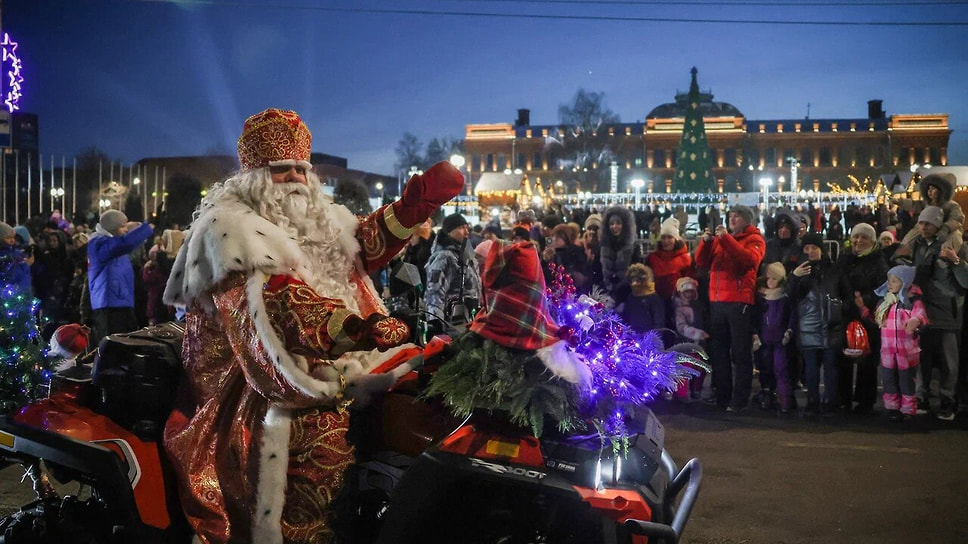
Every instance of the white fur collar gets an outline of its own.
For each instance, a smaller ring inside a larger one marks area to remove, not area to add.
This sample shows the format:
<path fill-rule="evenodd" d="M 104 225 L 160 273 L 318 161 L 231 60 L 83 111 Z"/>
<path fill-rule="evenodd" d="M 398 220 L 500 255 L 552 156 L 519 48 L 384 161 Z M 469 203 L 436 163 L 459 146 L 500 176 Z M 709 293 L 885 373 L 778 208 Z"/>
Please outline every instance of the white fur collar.
<path fill-rule="evenodd" d="M 258 271 L 270 275 L 281 274 L 293 276 L 305 281 L 312 279 L 311 266 L 295 239 L 274 224 L 258 215 L 248 206 L 239 202 L 206 209 L 193 223 L 177 256 L 164 293 L 164 301 L 169 304 L 178 304 L 188 306 L 206 290 L 235 271 L 251 274 Z M 349 260 L 353 261 L 361 248 L 355 236 L 359 220 L 343 206 L 327 198 L 324 204 L 329 218 L 339 228 L 338 243 Z"/>

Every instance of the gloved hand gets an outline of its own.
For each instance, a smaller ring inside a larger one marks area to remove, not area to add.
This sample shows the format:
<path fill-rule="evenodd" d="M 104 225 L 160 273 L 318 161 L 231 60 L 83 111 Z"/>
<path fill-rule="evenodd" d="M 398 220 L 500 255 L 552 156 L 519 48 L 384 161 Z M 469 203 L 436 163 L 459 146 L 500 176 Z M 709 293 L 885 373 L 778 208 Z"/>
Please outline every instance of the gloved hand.
<path fill-rule="evenodd" d="M 791 329 L 787 329 L 784 334 L 782 340 L 782 345 L 786 346 L 787 345 L 788 345 L 792 338 L 792 331 Z"/>
<path fill-rule="evenodd" d="M 458 169 L 448 162 L 442 160 L 422 174 L 413 175 L 407 183 L 400 200 L 393 204 L 393 212 L 402 227 L 409 229 L 424 222 L 435 211 L 442 205 L 459 194 L 464 186 L 464 178 Z"/>
<path fill-rule="evenodd" d="M 754 334 L 752 338 L 752 347 L 753 351 L 758 351 L 760 348 L 762 344 L 760 339 L 758 335 Z"/>

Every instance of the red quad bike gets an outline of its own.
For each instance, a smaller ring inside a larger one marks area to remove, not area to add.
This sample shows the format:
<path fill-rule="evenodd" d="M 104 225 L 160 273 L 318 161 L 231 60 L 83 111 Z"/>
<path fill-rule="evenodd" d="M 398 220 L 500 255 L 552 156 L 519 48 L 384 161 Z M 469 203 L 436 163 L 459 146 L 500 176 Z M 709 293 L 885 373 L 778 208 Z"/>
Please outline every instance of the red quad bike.
<path fill-rule="evenodd" d="M 629 455 L 613 456 L 609 447 L 603 448 L 598 435 L 567 436 L 556 433 L 551 421 L 540 440 L 499 413 L 476 413 L 460 422 L 438 403 L 417 397 L 436 366 L 441 365 L 443 341 L 435 338 L 424 350 L 425 364 L 402 379 L 376 402 L 354 414 L 350 435 L 357 449 L 358 463 L 348 476 L 346 489 L 335 503 L 339 540 L 351 543 L 461 542 L 472 543 L 678 543 L 699 491 L 702 465 L 694 458 L 680 470 L 663 446 L 664 428 L 647 408 L 630 427 Z M 109 337 L 102 341 L 89 381 L 56 378 L 50 397 L 25 407 L 13 417 L 0 419 L 0 465 L 23 464 L 38 498 L 0 522 L 0 544 L 43 543 L 190 543 L 192 534 L 182 514 L 160 439 L 181 371 L 180 350 L 184 329 L 174 322 Z M 47 478 L 63 483 L 80 482 L 85 493 L 59 498 Z"/>

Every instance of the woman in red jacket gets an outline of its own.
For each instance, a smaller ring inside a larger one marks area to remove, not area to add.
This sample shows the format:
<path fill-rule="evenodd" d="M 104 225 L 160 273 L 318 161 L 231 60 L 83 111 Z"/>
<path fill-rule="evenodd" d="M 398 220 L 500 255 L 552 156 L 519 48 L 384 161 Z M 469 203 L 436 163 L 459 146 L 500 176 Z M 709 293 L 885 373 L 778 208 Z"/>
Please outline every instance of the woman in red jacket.
<path fill-rule="evenodd" d="M 672 305 L 673 298 L 676 294 L 676 282 L 683 277 L 694 277 L 694 268 L 691 256 L 685 244 L 681 239 L 679 229 L 680 223 L 676 218 L 670 217 L 661 224 L 658 248 L 646 257 L 646 265 L 654 272 L 655 290 L 665 303 L 666 313 L 666 323 L 669 328 L 675 329 L 674 320 L 674 309 Z"/>

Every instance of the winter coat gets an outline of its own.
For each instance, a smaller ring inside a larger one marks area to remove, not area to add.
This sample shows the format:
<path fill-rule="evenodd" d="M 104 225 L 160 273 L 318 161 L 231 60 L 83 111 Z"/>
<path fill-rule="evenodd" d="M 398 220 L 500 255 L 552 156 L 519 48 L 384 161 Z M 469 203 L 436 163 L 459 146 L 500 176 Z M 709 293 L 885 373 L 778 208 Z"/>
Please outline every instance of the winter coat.
<path fill-rule="evenodd" d="M 618 313 L 626 323 L 639 333 L 644 333 L 648 331 L 666 326 L 665 303 L 661 297 L 654 293 L 646 296 L 638 296 L 632 295 L 627 298 L 618 309 Z"/>
<path fill-rule="evenodd" d="M 919 185 L 919 189 L 922 201 L 927 205 L 928 201 L 928 189 L 929 185 L 936 185 L 940 190 L 939 202 L 936 204 L 944 211 L 944 222 L 939 229 L 937 236 L 942 242 L 946 241 L 949 235 L 956 232 L 960 234 L 963 233 L 964 227 L 965 216 L 959 204 L 953 201 L 955 187 L 945 176 L 930 176 L 931 184 L 926 184 L 922 181 Z"/>
<path fill-rule="evenodd" d="M 796 326 L 798 345 L 803 349 L 841 348 L 846 344 L 846 308 L 852 305 L 853 297 L 841 272 L 824 256 L 820 261 L 811 261 L 811 272 L 808 276 L 799 277 L 795 275 L 790 275 L 790 294 L 796 302 Z"/>
<path fill-rule="evenodd" d="M 795 325 L 794 303 L 787 293 L 783 292 L 778 298 L 768 299 L 758 292 L 757 303 L 753 315 L 753 326 L 754 330 L 764 344 L 777 345 L 781 344 L 785 333 L 788 329 L 792 330 Z"/>
<path fill-rule="evenodd" d="M 707 321 L 706 309 L 698 299 L 690 303 L 679 296 L 673 297 L 673 303 L 675 307 L 675 317 L 676 331 L 683 337 L 692 342 L 699 342 L 704 340 L 703 333 L 709 333 L 705 330 Z"/>
<path fill-rule="evenodd" d="M 873 319 L 874 312 L 880 298 L 874 292 L 876 288 L 886 281 L 889 267 L 879 247 L 875 247 L 871 252 L 861 256 L 854 254 L 852 250 L 845 251 L 838 260 L 836 267 L 844 276 L 849 297 L 845 299 L 845 318 L 847 322 L 858 320 L 862 323 L 867 333 L 871 346 L 872 353 L 879 350 L 880 338 L 879 329 Z M 853 295 L 855 291 L 860 293 L 863 300 L 866 311 L 862 313 L 855 304 Z"/>
<path fill-rule="evenodd" d="M 603 224 L 600 232 L 601 238 L 600 256 L 602 267 L 603 282 L 606 290 L 614 294 L 625 281 L 625 274 L 630 264 L 642 262 L 641 246 L 636 242 L 636 225 L 634 217 L 630 210 L 621 206 L 614 206 L 607 209 L 603 217 Z M 609 226 L 609 221 L 614 216 L 619 216 L 623 224 L 623 230 L 618 237 L 613 235 Z"/>
<path fill-rule="evenodd" d="M 133 230 L 121 236 L 115 236 L 99 231 L 90 238 L 88 245 L 89 270 L 88 275 L 92 309 L 135 307 L 135 279 L 131 261 L 128 255 L 154 234 L 150 224 L 144 223 Z"/>
<path fill-rule="evenodd" d="M 32 292 L 32 279 L 30 266 L 26 262 L 24 252 L 14 246 L 5 244 L 0 240 L 0 287 L 4 288 L 9 285 L 19 287 L 19 292 L 30 295 Z"/>
<path fill-rule="evenodd" d="M 696 267 L 709 268 L 709 302 L 738 302 L 752 305 L 755 301 L 755 285 L 758 267 L 765 253 L 765 241 L 756 226 L 749 225 L 743 232 L 735 236 L 730 234 L 714 238 L 710 241 L 702 240 L 696 250 Z"/>
<path fill-rule="evenodd" d="M 448 306 L 454 302 L 463 302 L 458 300 L 462 292 L 464 299 L 472 299 L 481 300 L 481 280 L 479 275 L 475 255 L 464 250 L 465 246 L 444 232 L 439 232 L 426 265 L 427 281 L 427 289 L 425 295 L 427 310 L 432 319 L 450 319 L 447 314 Z M 460 279 L 463 271 L 463 290 Z"/>
<path fill-rule="evenodd" d="M 649 254 L 645 260 L 645 264 L 651 268 L 654 274 L 656 291 L 663 299 L 668 300 L 676 294 L 676 282 L 682 277 L 694 277 L 695 273 L 691 255 L 683 242 L 679 240 L 675 244 L 672 250 L 668 251 L 658 248 Z"/>
<path fill-rule="evenodd" d="M 931 322 L 928 328 L 950 331 L 959 331 L 961 327 L 965 294 L 968 287 L 968 248 L 963 244 L 958 252 L 961 262 L 957 266 L 938 258 L 942 242 L 940 238 L 929 244 L 921 235 L 915 237 L 913 263 L 916 268 L 915 283 L 922 288 L 928 318 Z"/>
<path fill-rule="evenodd" d="M 921 322 L 921 327 L 926 326 L 929 322 L 924 304 L 921 299 L 921 290 L 916 286 L 910 286 L 908 300 L 892 304 L 881 326 L 881 339 L 880 356 L 882 361 L 895 360 L 895 368 L 906 369 L 916 365 L 920 358 L 915 356 L 921 352 L 918 333 L 908 335 L 903 326 L 912 318 L 918 318 Z"/>
<path fill-rule="evenodd" d="M 776 262 L 782 263 L 788 274 L 800 264 L 800 260 L 804 257 L 802 253 L 802 246 L 800 241 L 794 232 L 789 239 L 781 239 L 778 237 L 774 237 L 766 241 L 766 246 L 764 257 L 760 265 L 760 270 L 759 275 L 764 276 L 767 265 Z"/>
<path fill-rule="evenodd" d="M 587 260 L 583 247 L 573 244 L 567 244 L 562 247 L 555 248 L 551 261 L 553 263 L 564 268 L 566 273 L 573 279 L 576 289 L 582 293 L 586 293 L 590 291 L 589 276 L 587 270 Z M 550 286 L 549 278 L 546 277 L 546 281 Z"/>
<path fill-rule="evenodd" d="M 431 232 L 428 238 L 418 240 L 416 244 L 407 244 L 402 260 L 407 263 L 415 265 L 419 272 L 422 285 L 426 287 L 427 283 L 426 268 L 426 264 L 429 260 L 437 233 Z"/>

